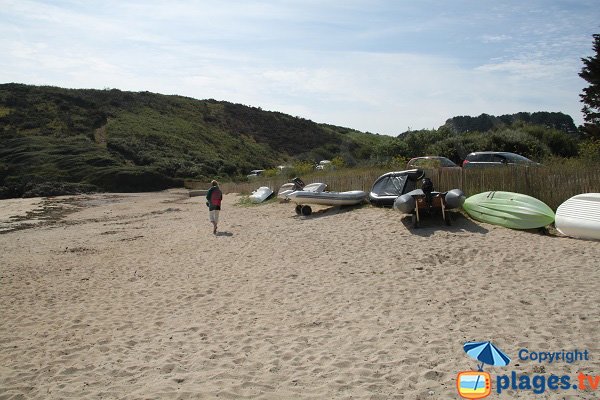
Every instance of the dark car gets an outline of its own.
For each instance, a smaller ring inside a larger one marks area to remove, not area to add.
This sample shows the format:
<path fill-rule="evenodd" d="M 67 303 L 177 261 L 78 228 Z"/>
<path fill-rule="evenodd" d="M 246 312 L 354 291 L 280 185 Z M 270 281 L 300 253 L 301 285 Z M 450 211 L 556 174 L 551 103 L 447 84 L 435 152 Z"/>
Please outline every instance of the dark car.
<path fill-rule="evenodd" d="M 507 152 L 499 152 L 488 151 L 484 152 L 474 152 L 469 154 L 462 163 L 463 168 L 476 168 L 487 167 L 510 166 L 539 166 L 540 164 L 518 154 Z"/>
<path fill-rule="evenodd" d="M 448 158 L 439 156 L 425 156 L 413 158 L 407 163 L 407 169 L 422 168 L 434 168 L 453 169 L 457 169 L 461 168 Z"/>

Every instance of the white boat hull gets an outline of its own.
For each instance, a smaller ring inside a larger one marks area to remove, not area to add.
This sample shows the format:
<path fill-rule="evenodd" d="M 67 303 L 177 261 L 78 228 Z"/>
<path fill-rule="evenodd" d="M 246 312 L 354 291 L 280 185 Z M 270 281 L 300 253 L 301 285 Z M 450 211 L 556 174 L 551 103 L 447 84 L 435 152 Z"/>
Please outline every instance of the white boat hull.
<path fill-rule="evenodd" d="M 260 188 L 256 190 L 249 196 L 249 200 L 254 203 L 260 203 L 267 199 L 273 192 L 273 190 L 268 187 L 260 187 Z"/>
<path fill-rule="evenodd" d="M 558 231 L 567 236 L 576 238 L 600 240 L 600 193 L 588 193 L 575 196 L 567 200 L 558 207 L 555 218 L 555 225 Z"/>
<path fill-rule="evenodd" d="M 361 191 L 333 192 L 317 192 L 297 191 L 286 195 L 293 202 L 300 205 L 312 204 L 323 205 L 329 205 L 333 206 L 338 205 L 353 205 L 358 204 L 364 201 L 368 193 Z"/>
<path fill-rule="evenodd" d="M 288 201 L 289 199 L 288 195 L 296 191 L 294 188 L 295 187 L 294 183 L 287 183 L 282 185 L 278 192 L 277 197 L 281 200 Z M 305 186 L 301 191 L 309 192 L 313 192 L 317 193 L 322 192 L 327 188 L 327 184 L 323 183 L 312 183 Z"/>

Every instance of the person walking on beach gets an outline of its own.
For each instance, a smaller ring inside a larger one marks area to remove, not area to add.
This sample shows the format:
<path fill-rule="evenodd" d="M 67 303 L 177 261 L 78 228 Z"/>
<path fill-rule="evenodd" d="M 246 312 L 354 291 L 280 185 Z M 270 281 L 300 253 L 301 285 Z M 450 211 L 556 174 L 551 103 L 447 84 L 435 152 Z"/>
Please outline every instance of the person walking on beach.
<path fill-rule="evenodd" d="M 213 234 L 217 235 L 217 228 L 219 217 L 219 213 L 221 208 L 222 194 L 220 189 L 216 180 L 212 180 L 211 187 L 206 195 L 207 203 L 206 203 L 209 208 L 209 216 L 210 222 L 214 225 Z"/>

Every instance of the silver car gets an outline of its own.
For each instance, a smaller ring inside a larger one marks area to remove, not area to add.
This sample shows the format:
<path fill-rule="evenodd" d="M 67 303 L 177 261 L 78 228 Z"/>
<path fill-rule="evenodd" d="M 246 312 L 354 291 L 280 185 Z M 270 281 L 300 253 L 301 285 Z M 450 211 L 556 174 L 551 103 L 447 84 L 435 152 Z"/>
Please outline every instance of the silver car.
<path fill-rule="evenodd" d="M 483 151 L 485 152 L 475 152 L 468 154 L 462 164 L 462 168 L 476 168 L 487 167 L 510 166 L 539 166 L 540 164 L 518 154 L 506 152 Z"/>

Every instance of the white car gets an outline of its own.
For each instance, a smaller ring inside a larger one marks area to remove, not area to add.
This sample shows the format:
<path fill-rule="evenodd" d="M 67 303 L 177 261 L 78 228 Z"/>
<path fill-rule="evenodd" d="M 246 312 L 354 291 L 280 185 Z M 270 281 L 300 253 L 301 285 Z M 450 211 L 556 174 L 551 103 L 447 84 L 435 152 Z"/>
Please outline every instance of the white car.
<path fill-rule="evenodd" d="M 253 170 L 249 172 L 251 173 L 246 176 L 249 178 L 253 177 L 257 177 L 261 175 L 266 170 L 262 169 L 256 169 L 258 170 Z"/>

